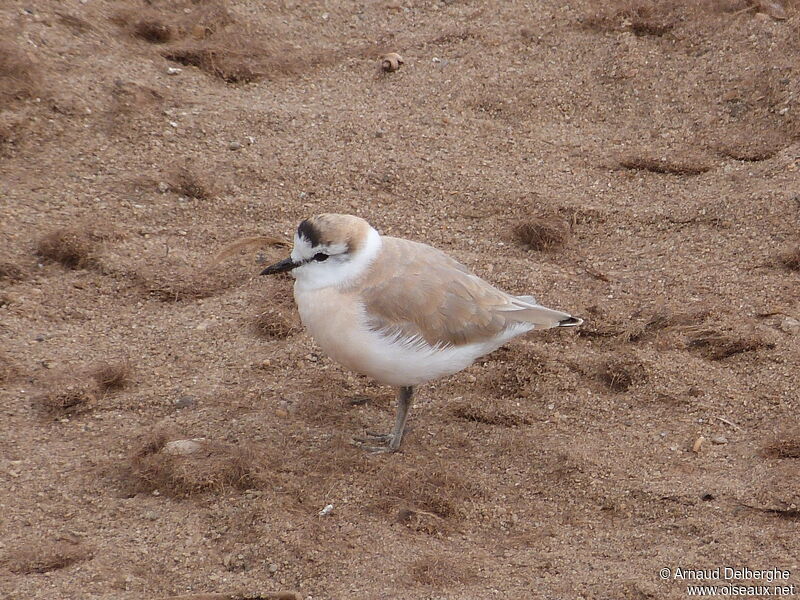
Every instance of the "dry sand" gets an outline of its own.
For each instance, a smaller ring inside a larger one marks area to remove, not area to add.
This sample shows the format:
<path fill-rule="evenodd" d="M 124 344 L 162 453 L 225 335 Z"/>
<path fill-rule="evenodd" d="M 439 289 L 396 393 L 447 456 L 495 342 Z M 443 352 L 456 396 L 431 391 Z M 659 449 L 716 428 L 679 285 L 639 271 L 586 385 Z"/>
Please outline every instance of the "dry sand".
<path fill-rule="evenodd" d="M 798 423 L 800 376 L 800 5 L 788 0 L 768 15 L 744 0 L 709 2 L 331 1 L 4 0 L 0 13 L 0 240 L 0 596 L 7 599 L 108 598 L 128 600 L 210 592 L 241 598 L 289 590 L 304 599 L 685 598 L 685 582 L 659 579 L 659 568 L 786 568 L 800 587 L 800 429 Z M 259 278 L 260 263 L 281 259 L 288 250 L 267 244 L 210 267 L 214 254 L 242 236 L 290 236 L 300 219 L 325 210 L 360 214 L 385 233 L 425 241 L 457 256 L 482 276 L 515 294 L 534 294 L 545 304 L 587 318 L 580 331 L 551 331 L 514 342 L 455 377 L 421 388 L 401 454 L 368 456 L 348 442 L 365 429 L 389 429 L 394 392 L 344 371 L 323 356 L 299 327 L 288 278 Z M 379 70 L 384 52 L 398 52 L 405 63 L 389 74 Z"/>

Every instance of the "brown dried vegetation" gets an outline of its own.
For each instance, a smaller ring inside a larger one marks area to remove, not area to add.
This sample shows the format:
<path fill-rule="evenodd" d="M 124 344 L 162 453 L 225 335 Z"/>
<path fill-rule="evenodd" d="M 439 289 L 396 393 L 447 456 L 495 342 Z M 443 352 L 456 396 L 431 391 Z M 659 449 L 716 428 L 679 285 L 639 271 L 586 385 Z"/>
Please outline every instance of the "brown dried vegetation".
<path fill-rule="evenodd" d="M 170 179 L 171 188 L 180 194 L 198 200 L 209 200 L 217 195 L 217 187 L 215 181 L 209 176 L 205 172 L 201 172 L 186 165 L 176 168 Z"/>
<path fill-rule="evenodd" d="M 631 357 L 625 357 L 621 358 L 611 358 L 603 361 L 596 367 L 596 378 L 604 384 L 609 389 L 615 392 L 624 392 L 634 385 L 644 382 L 647 378 L 647 372 L 643 364 L 638 359 Z"/>
<path fill-rule="evenodd" d="M 34 397 L 33 404 L 44 416 L 55 418 L 80 414 L 91 410 L 98 399 L 102 394 L 100 387 L 95 380 L 83 376 L 60 373 L 50 377 L 42 385 L 43 391 Z"/>
<path fill-rule="evenodd" d="M 132 26 L 132 31 L 133 35 L 151 43 L 162 44 L 171 41 L 175 38 L 177 33 L 171 25 L 163 22 L 155 18 L 144 17 L 135 22 Z"/>
<path fill-rule="evenodd" d="M 348 400 L 353 394 L 353 388 L 340 379 L 334 379 L 325 371 L 318 373 L 319 377 L 317 386 L 313 384 L 308 394 L 298 402 L 294 410 L 294 414 L 308 423 L 317 426 L 329 426 L 333 424 L 341 424 L 352 423 L 350 413 L 353 407 L 352 403 Z"/>
<path fill-rule="evenodd" d="M 665 2 L 658 0 L 612 0 L 606 2 L 589 4 L 593 9 L 580 20 L 581 25 L 587 30 L 607 33 L 629 31 L 638 36 L 662 37 L 670 33 L 684 22 L 708 18 L 709 13 L 738 11 L 747 6 L 742 6 L 744 0 L 684 0 Z"/>
<path fill-rule="evenodd" d="M 569 228 L 566 222 L 557 217 L 549 216 L 532 218 L 515 226 L 513 232 L 516 239 L 530 248 L 537 251 L 548 251 L 563 246 L 569 236 Z"/>
<path fill-rule="evenodd" d="M 756 162 L 770 159 L 791 142 L 785 131 L 775 130 L 760 131 L 757 135 L 737 130 L 725 133 L 723 138 L 716 145 L 716 150 L 721 154 L 735 160 L 752 162 Z"/>
<path fill-rule="evenodd" d="M 698 175 L 707 172 L 712 168 L 711 165 L 699 158 L 659 158 L 648 156 L 633 155 L 621 158 L 619 161 L 619 166 L 626 169 L 641 171 L 647 171 L 659 174 L 678 175 Z"/>
<path fill-rule="evenodd" d="M 420 584 L 438 589 L 443 588 L 468 585 L 475 582 L 478 576 L 464 563 L 463 558 L 456 561 L 449 559 L 438 554 L 432 554 L 415 560 L 409 567 L 409 572 L 413 580 Z"/>
<path fill-rule="evenodd" d="M 780 263 L 789 270 L 800 271 L 800 246 L 798 246 L 781 254 L 779 258 Z"/>
<path fill-rule="evenodd" d="M 233 22 L 232 16 L 228 10 L 226 2 L 219 0 L 212 0 L 201 3 L 180 1 L 165 3 L 152 2 L 150 7 L 144 10 L 130 11 L 123 11 L 114 16 L 113 22 L 128 31 L 132 36 L 154 44 L 164 44 L 180 40 L 189 36 L 200 39 L 213 34 Z"/>
<path fill-rule="evenodd" d="M 609 322 L 605 319 L 599 318 L 588 320 L 583 326 L 578 329 L 577 334 L 582 337 L 599 338 L 616 338 L 626 343 L 643 341 L 650 338 L 655 334 L 670 329 L 697 325 L 705 320 L 709 314 L 708 310 L 683 311 L 673 312 L 664 308 L 660 308 L 644 318 L 626 318 L 622 323 L 618 320 Z"/>
<path fill-rule="evenodd" d="M 63 540 L 47 540 L 43 539 L 31 542 L 9 551 L 3 560 L 10 571 L 21 574 L 44 573 L 64 568 L 69 566 L 92 558 L 92 552 L 79 544 Z"/>
<path fill-rule="evenodd" d="M 96 383 L 101 391 L 106 392 L 114 391 L 122 389 L 129 385 L 132 370 L 131 363 L 126 359 L 113 362 L 103 362 L 94 367 L 90 372 L 91 377 Z"/>
<path fill-rule="evenodd" d="M 194 66 L 211 75 L 231 84 L 241 84 L 296 73 L 308 66 L 314 66 L 323 62 L 323 57 L 307 55 L 275 46 L 272 47 L 262 41 L 254 33 L 229 32 L 215 36 L 213 39 L 185 43 L 181 46 L 166 51 L 162 54 L 166 59 L 187 66 Z"/>
<path fill-rule="evenodd" d="M 742 353 L 755 351 L 765 347 L 773 347 L 755 333 L 747 332 L 720 331 L 710 328 L 693 328 L 688 344 L 689 348 L 696 350 L 711 360 L 721 360 Z"/>
<path fill-rule="evenodd" d="M 52 231 L 39 239 L 36 244 L 36 254 L 44 259 L 56 262 L 69 269 L 82 269 L 96 265 L 96 257 L 98 236 L 85 228 L 65 228 Z"/>
<path fill-rule="evenodd" d="M 480 385 L 489 394 L 503 398 L 516 398 L 531 395 L 537 383 L 547 370 L 547 359 L 534 347 L 519 343 L 512 346 L 501 348 L 490 357 L 486 364 L 486 371 L 480 380 Z"/>
<path fill-rule="evenodd" d="M 19 369 L 13 360 L 8 357 L 6 353 L 0 351 L 0 384 L 14 380 L 19 374 Z"/>
<path fill-rule="evenodd" d="M 606 4 L 596 12 L 585 17 L 583 21 L 584 27 L 591 30 L 606 32 L 629 30 L 638 36 L 653 36 L 660 37 L 671 31 L 676 23 L 676 16 L 668 6 L 647 2 L 627 1 L 623 2 L 611 2 Z"/>
<path fill-rule="evenodd" d="M 41 93 L 41 78 L 38 67 L 18 46 L 8 41 L 0 41 L 0 109 L 6 108 L 12 101 L 33 98 Z M 0 30 L 0 39 L 4 40 L 13 39 L 14 36 L 7 31 Z"/>
<path fill-rule="evenodd" d="M 770 441 L 766 443 L 763 449 L 765 455 L 772 458 L 787 459 L 800 459 L 800 426 L 796 426 L 792 428 L 787 428 L 776 435 Z"/>
<path fill-rule="evenodd" d="M 73 14 L 63 12 L 59 11 L 55 11 L 56 14 L 60 23 L 64 24 L 75 32 L 80 34 L 85 33 L 94 29 L 92 25 L 87 21 Z"/>
<path fill-rule="evenodd" d="M 235 285 L 242 280 L 242 276 L 234 269 L 229 266 L 219 265 L 209 268 L 193 267 L 175 259 L 164 259 L 155 264 L 139 267 L 132 276 L 139 281 L 145 292 L 149 296 L 165 302 L 175 302 L 190 301 L 213 296 Z"/>
<path fill-rule="evenodd" d="M 670 328 L 695 325 L 703 322 L 708 315 L 708 311 L 704 310 L 671 313 L 666 310 L 661 309 L 641 321 L 629 324 L 618 333 L 620 339 L 625 342 L 636 342 L 644 339 L 654 333 Z"/>
<path fill-rule="evenodd" d="M 130 458 L 131 472 L 138 487 L 147 490 L 156 490 L 174 497 L 186 497 L 210 491 L 222 493 L 231 489 L 257 488 L 260 484 L 260 476 L 255 453 L 252 449 L 208 440 L 188 440 L 197 446 L 186 452 L 170 452 L 169 443 L 183 438 L 163 432 L 157 432 L 140 441 L 139 446 Z"/>
<path fill-rule="evenodd" d="M 465 403 L 457 404 L 451 408 L 451 414 L 457 418 L 472 422 L 476 422 L 491 425 L 497 425 L 507 427 L 515 427 L 530 424 L 530 419 L 524 414 L 517 410 L 502 409 L 493 403 L 487 404 L 483 402 L 479 404 L 471 403 Z"/>
<path fill-rule="evenodd" d="M 465 517 L 466 504 L 471 498 L 483 496 L 483 491 L 476 483 L 469 481 L 453 470 L 432 465 L 425 471 L 406 467 L 398 463 L 388 464 L 377 473 L 374 483 L 379 497 L 377 504 L 382 510 L 395 514 L 397 519 L 416 530 L 436 534 L 443 533 L 453 526 L 452 521 Z"/>
<path fill-rule="evenodd" d="M 144 11 L 128 11 L 117 14 L 113 20 L 119 26 L 125 29 L 133 36 L 151 43 L 170 46 L 162 51 L 162 56 L 168 60 L 187 66 L 195 66 L 203 71 L 228 83 L 247 83 L 261 79 L 295 73 L 311 65 L 320 64 L 328 59 L 322 54 L 313 55 L 266 42 L 271 36 L 236 23 L 225 2 L 212 1 L 201 4 L 182 2 L 153 6 Z"/>
<path fill-rule="evenodd" d="M 25 279 L 25 273 L 23 269 L 13 262 L 7 261 L 0 261 L 0 281 L 6 281 L 11 283 L 15 283 Z"/>
<path fill-rule="evenodd" d="M 161 105 L 164 99 L 161 93 L 151 88 L 129 81 L 115 80 L 111 93 L 112 99 L 110 110 L 111 119 L 121 119 L 120 126 L 128 127 L 132 119 L 140 119 L 148 107 L 152 109 Z"/>
<path fill-rule="evenodd" d="M 291 307 L 276 305 L 265 306 L 258 313 L 253 321 L 253 329 L 258 336 L 267 339 L 284 339 L 296 333 L 300 330 L 300 324 L 295 310 Z"/>

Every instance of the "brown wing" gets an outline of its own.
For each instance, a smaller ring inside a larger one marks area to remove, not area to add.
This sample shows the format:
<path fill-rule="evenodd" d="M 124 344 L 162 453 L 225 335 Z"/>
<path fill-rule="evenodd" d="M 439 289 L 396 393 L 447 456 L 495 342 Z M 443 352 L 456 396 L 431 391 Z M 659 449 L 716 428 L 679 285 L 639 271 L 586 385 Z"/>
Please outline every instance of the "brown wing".
<path fill-rule="evenodd" d="M 370 327 L 405 338 L 421 338 L 431 345 L 462 345 L 493 337 L 505 329 L 512 320 L 508 305 L 511 297 L 471 274 L 466 267 L 435 248 L 406 240 L 384 237 L 384 246 L 365 281 L 361 292 Z"/>

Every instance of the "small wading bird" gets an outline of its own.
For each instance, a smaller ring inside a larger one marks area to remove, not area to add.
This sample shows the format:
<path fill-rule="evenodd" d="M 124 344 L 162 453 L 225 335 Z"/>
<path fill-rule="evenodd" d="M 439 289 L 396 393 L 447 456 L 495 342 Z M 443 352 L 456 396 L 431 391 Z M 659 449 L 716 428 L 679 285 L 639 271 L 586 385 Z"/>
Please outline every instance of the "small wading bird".
<path fill-rule="evenodd" d="M 466 267 L 442 252 L 426 244 L 381 235 L 363 219 L 351 215 L 322 214 L 299 223 L 290 257 L 264 269 L 262 275 L 290 272 L 295 278 L 294 295 L 302 322 L 320 347 L 335 361 L 380 383 L 399 387 L 395 425 L 391 434 L 368 433 L 357 441 L 373 452 L 395 452 L 400 447 L 415 386 L 463 370 L 480 357 L 495 350 L 511 339 L 531 330 L 581 325 L 582 320 L 566 313 L 540 306 L 532 296 L 512 296 L 496 288 L 470 272 Z"/>

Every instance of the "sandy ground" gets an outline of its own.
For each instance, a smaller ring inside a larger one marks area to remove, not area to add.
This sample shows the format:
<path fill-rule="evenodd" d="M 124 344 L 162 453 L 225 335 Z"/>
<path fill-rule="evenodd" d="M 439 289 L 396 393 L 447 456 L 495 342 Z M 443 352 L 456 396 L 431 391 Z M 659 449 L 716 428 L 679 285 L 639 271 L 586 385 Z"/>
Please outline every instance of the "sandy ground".
<path fill-rule="evenodd" d="M 675 579 L 675 568 L 778 568 L 792 571 L 787 584 L 800 585 L 800 430 L 798 420 L 800 349 L 800 7 L 794 2 L 639 2 L 318 1 L 4 0 L 0 10 L 0 232 L 0 596 L 10 599 L 95 598 L 141 599 L 214 592 L 233 598 L 267 598 L 282 590 L 304 599 L 684 598 L 688 582 Z M 261 264 L 283 258 L 287 248 L 264 244 L 210 267 L 213 256 L 235 240 L 261 234 L 289 238 L 300 219 L 323 211 L 363 215 L 383 233 L 425 241 L 451 253 L 496 285 L 587 318 L 580 331 L 551 331 L 518 340 L 458 375 L 420 389 L 402 453 L 370 457 L 349 442 L 365 429 L 387 429 L 393 419 L 393 392 L 342 370 L 319 352 L 298 323 L 288 278 L 259 278 Z M 393 50 L 405 59 L 398 72 L 382 73 L 378 56 Z M 556 232 L 545 249 L 526 245 L 549 227 Z"/>

